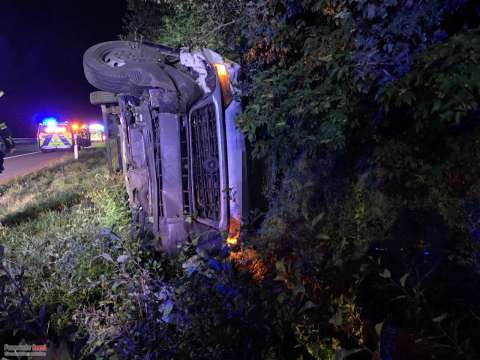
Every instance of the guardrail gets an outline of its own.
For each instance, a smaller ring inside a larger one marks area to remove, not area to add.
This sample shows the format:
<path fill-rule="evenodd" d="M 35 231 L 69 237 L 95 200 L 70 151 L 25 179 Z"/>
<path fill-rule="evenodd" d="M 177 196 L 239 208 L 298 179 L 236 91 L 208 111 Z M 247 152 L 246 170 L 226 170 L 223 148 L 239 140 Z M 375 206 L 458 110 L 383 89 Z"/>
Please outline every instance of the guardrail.
<path fill-rule="evenodd" d="M 37 138 L 13 138 L 15 144 L 25 144 L 30 143 L 28 144 L 38 143 Z"/>
<path fill-rule="evenodd" d="M 13 139 L 15 143 L 15 150 L 11 154 L 7 155 L 7 157 L 30 153 L 33 152 L 38 152 L 39 150 L 38 140 L 35 138 L 13 138 Z"/>

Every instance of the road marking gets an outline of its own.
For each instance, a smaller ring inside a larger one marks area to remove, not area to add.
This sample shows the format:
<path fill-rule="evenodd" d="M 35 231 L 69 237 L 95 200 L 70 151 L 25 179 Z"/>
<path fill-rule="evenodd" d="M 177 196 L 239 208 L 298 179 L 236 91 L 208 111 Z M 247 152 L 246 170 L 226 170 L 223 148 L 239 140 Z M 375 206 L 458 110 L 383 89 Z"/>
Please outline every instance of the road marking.
<path fill-rule="evenodd" d="M 16 158 L 20 157 L 34 154 L 41 153 L 41 151 L 36 151 L 38 152 L 33 152 L 25 154 L 18 155 L 6 157 L 4 158 L 5 160 L 9 159 Z"/>

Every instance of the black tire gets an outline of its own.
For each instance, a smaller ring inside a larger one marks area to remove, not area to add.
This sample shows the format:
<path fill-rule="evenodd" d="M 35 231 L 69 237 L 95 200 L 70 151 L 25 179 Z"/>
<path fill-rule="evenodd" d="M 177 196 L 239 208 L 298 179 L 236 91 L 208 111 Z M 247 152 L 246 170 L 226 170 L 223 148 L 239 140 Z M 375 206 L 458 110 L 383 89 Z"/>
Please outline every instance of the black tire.
<path fill-rule="evenodd" d="M 172 99 L 178 99 L 180 107 L 183 111 L 201 97 L 203 93 L 192 77 L 170 65 L 166 64 L 165 57 L 173 54 L 160 48 L 124 41 L 113 41 L 98 44 L 90 48 L 85 52 L 83 61 L 85 75 L 90 84 L 99 89 L 116 94 L 124 93 L 139 96 L 145 89 L 160 88 L 165 92 L 170 94 Z"/>
<path fill-rule="evenodd" d="M 119 102 L 118 101 L 114 93 L 103 91 L 96 91 L 90 93 L 90 103 L 93 105 L 112 104 L 116 104 Z"/>
<path fill-rule="evenodd" d="M 146 72 L 165 82 L 165 88 L 174 88 L 174 87 L 167 75 L 163 72 L 158 64 L 164 57 L 163 52 L 159 49 L 127 41 L 112 41 L 95 45 L 86 51 L 83 58 L 84 72 L 87 79 L 92 85 L 99 89 L 116 94 L 121 93 L 127 93 L 138 94 L 142 92 L 144 88 L 148 87 L 148 74 L 143 74 Z"/>

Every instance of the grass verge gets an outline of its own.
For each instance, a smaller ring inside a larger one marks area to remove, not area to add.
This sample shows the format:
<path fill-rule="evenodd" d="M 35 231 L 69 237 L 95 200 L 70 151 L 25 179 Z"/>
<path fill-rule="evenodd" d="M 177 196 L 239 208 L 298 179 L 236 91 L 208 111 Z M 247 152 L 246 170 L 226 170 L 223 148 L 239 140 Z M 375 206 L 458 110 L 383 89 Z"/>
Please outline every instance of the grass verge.
<path fill-rule="evenodd" d="M 103 149 L 93 149 L 82 153 L 78 161 L 70 160 L 22 178 L 0 187 L 0 244 L 4 250 L 3 263 L 4 269 L 10 269 L 12 276 L 22 274 L 22 293 L 29 294 L 29 300 L 33 313 L 40 311 L 47 312 L 46 332 L 55 336 L 65 334 L 72 324 L 70 320 L 72 312 L 82 305 L 95 304 L 101 292 L 98 282 L 100 275 L 107 277 L 111 268 L 102 263 L 95 263 L 95 258 L 102 254 L 102 250 L 95 241 L 101 229 L 109 229 L 120 235 L 128 236 L 129 215 L 122 177 L 118 175 L 109 176 L 103 157 Z M 25 330 L 21 325 L 11 323 L 11 328 L 0 327 L 0 340 L 11 338 Z M 5 304 L 5 313 L 12 308 L 13 298 L 21 296 L 13 291 L 9 307 Z M 0 269 L 0 276 L 6 276 Z M 0 291 L 3 284 L 0 280 Z"/>

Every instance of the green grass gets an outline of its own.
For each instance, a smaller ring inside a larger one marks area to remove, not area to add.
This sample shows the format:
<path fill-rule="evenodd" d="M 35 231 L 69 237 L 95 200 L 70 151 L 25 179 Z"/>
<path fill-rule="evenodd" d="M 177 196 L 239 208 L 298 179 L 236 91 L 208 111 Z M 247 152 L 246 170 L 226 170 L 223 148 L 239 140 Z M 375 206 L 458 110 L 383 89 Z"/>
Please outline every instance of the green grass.
<path fill-rule="evenodd" d="M 128 238 L 129 222 L 130 215 L 128 210 L 122 175 L 109 175 L 105 163 L 103 149 L 93 149 L 82 153 L 78 161 L 70 160 L 22 178 L 0 187 L 0 244 L 5 247 L 6 261 L 20 269 L 24 268 L 27 289 L 35 307 L 46 304 L 50 317 L 49 329 L 58 335 L 69 323 L 71 314 L 81 305 L 94 304 L 100 296 L 101 288 L 99 281 L 113 270 L 107 263 L 96 260 L 103 250 L 97 235 L 102 228 L 111 228 L 123 238 Z"/>

